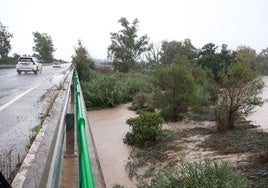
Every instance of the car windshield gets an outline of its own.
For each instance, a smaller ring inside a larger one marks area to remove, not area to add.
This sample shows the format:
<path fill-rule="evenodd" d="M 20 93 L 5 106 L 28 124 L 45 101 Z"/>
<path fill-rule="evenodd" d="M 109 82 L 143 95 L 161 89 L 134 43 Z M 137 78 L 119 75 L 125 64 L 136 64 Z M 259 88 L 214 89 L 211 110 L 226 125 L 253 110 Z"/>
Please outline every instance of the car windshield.
<path fill-rule="evenodd" d="M 20 58 L 19 61 L 22 62 L 32 62 L 32 58 Z"/>

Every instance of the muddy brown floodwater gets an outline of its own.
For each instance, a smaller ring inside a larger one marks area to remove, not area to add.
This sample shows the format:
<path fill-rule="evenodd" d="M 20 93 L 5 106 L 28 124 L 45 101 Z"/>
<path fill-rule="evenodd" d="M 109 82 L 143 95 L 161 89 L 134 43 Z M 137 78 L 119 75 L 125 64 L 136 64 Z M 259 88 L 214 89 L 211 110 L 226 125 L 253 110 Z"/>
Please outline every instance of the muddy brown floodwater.
<path fill-rule="evenodd" d="M 137 117 L 138 115 L 133 111 L 128 110 L 127 107 L 130 106 L 130 102 L 129 104 L 123 104 L 116 107 L 107 109 L 91 111 L 88 112 L 88 119 L 90 123 L 98 154 L 106 185 L 108 188 L 112 188 L 116 184 L 125 186 L 129 188 L 135 188 L 137 181 L 129 179 L 127 171 L 125 170 L 125 166 L 128 160 L 130 149 L 128 146 L 123 143 L 123 139 L 126 133 L 130 131 L 129 127 L 126 123 L 126 120 L 132 117 Z M 258 125 L 265 130 L 268 131 L 268 104 L 266 101 L 263 106 L 256 109 L 257 111 L 248 118 L 253 124 Z M 163 125 L 164 129 L 170 127 L 183 129 L 187 127 L 183 122 L 177 122 L 172 124 L 172 126 L 167 125 Z M 263 99 L 268 100 L 268 76 L 262 78 L 266 85 L 263 92 Z M 192 154 L 203 152 L 198 150 L 194 152 L 192 147 L 187 146 L 191 158 Z M 238 160 L 236 156 L 223 156 L 229 160 Z M 210 122 L 206 122 L 206 126 L 208 126 Z M 190 139 L 196 139 L 195 137 Z"/>
<path fill-rule="evenodd" d="M 98 154 L 106 185 L 109 188 L 113 187 L 116 184 L 123 185 L 129 188 L 131 187 L 135 187 L 135 180 L 130 180 L 127 172 L 125 169 L 125 164 L 127 163 L 130 149 L 127 145 L 123 143 L 123 139 L 126 133 L 130 131 L 129 127 L 126 123 L 126 120 L 132 117 L 137 117 L 137 114 L 133 111 L 128 110 L 127 107 L 131 104 L 123 104 L 116 107 L 102 110 L 90 111 L 88 113 L 88 118 L 92 131 Z"/>
<path fill-rule="evenodd" d="M 263 79 L 263 80 L 265 84 L 265 89 L 264 87 L 262 96 L 265 101 L 263 105 L 264 106 L 258 107 L 256 108 L 256 112 L 251 115 L 248 119 L 251 120 L 254 125 L 258 125 L 267 132 L 268 130 L 268 76 L 264 76 Z"/>

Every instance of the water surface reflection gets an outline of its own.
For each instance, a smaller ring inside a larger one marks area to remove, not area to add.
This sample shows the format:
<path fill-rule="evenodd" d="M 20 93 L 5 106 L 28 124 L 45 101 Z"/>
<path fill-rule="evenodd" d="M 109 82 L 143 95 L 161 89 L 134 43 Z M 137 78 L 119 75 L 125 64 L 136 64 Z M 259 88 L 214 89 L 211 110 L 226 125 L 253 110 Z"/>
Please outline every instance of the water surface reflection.
<path fill-rule="evenodd" d="M 258 107 L 256 108 L 256 112 L 255 112 L 247 118 L 250 120 L 251 120 L 254 125 L 258 125 L 266 131 L 268 131 L 268 76 L 264 76 L 263 78 L 265 85 L 265 87 L 263 91 L 263 98 L 266 102 L 262 105 L 264 106 Z"/>

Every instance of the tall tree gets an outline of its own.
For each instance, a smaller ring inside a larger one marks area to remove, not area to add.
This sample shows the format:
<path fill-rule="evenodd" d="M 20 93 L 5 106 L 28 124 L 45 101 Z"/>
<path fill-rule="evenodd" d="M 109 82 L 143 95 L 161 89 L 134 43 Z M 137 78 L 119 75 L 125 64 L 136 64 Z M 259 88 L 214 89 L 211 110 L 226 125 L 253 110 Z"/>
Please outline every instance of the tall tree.
<path fill-rule="evenodd" d="M 196 49 L 192 44 L 190 39 L 185 39 L 185 40 L 181 42 L 175 41 L 167 42 L 169 41 L 164 41 L 162 42 L 161 51 L 161 56 L 160 60 L 163 66 L 167 67 L 171 65 L 176 56 L 185 56 L 188 58 L 190 62 L 193 62 L 196 57 L 197 57 L 197 51 Z"/>
<path fill-rule="evenodd" d="M 251 67 L 254 70 L 258 70 L 257 63 L 256 64 L 257 60 L 257 55 L 255 50 L 249 47 L 245 46 L 239 46 L 237 49 L 235 59 L 235 61 L 240 62 L 240 61 L 244 61 L 248 63 Z"/>
<path fill-rule="evenodd" d="M 150 48 L 146 54 L 145 53 L 145 57 L 146 59 L 148 64 L 147 68 L 152 68 L 156 67 L 160 65 L 160 46 L 156 44 L 152 44 L 154 43 L 150 44 Z"/>
<path fill-rule="evenodd" d="M 160 111 L 161 115 L 167 120 L 177 120 L 182 118 L 184 114 L 188 109 L 194 101 L 195 87 L 195 81 L 191 73 L 190 69 L 188 65 L 183 63 L 188 58 L 182 57 L 180 59 L 178 55 L 173 64 L 169 67 L 161 68 L 156 71 L 156 76 L 155 85 L 158 90 L 157 91 L 155 96 L 155 100 L 156 106 Z"/>
<path fill-rule="evenodd" d="M 142 37 L 138 38 L 137 33 L 137 29 L 138 19 L 134 19 L 131 26 L 130 24 L 126 18 L 122 17 L 119 21 L 119 22 L 123 28 L 123 29 L 116 33 L 111 33 L 111 39 L 112 43 L 108 48 L 108 57 L 112 59 L 113 59 L 113 63 L 114 67 L 115 70 L 121 72 L 128 72 L 134 65 L 137 62 L 141 59 L 141 55 L 149 49 L 148 43 L 149 43 L 147 35 L 143 35 Z"/>
<path fill-rule="evenodd" d="M 217 126 L 219 130 L 228 130 L 233 129 L 234 123 L 237 119 L 241 117 L 245 117 L 257 106 L 262 105 L 263 101 L 260 95 L 264 86 L 264 84 L 262 80 L 259 76 L 258 72 L 254 71 L 249 64 L 246 59 L 239 59 L 239 62 L 234 63 L 228 67 L 226 71 L 222 70 L 219 76 L 220 78 L 219 99 L 217 104 L 216 113 Z"/>
<path fill-rule="evenodd" d="M 94 63 L 87 50 L 82 44 L 81 40 L 79 40 L 78 43 L 78 47 L 75 48 L 75 54 L 76 55 L 72 56 L 72 61 L 76 68 L 80 79 L 83 81 L 89 81 L 92 75 L 92 73 L 91 69 L 95 68 L 94 67 Z"/>
<path fill-rule="evenodd" d="M 13 34 L 8 32 L 7 29 L 6 25 L 5 27 L 0 21 L 0 58 L 4 58 L 8 56 L 8 54 L 11 49 L 10 39 L 13 37 Z"/>
<path fill-rule="evenodd" d="M 217 49 L 218 47 L 213 43 L 209 43 L 207 44 L 206 44 L 202 47 L 200 53 L 199 51 L 199 56 L 198 61 L 200 65 L 201 65 L 203 69 L 206 68 L 212 71 L 213 75 L 214 75 L 214 79 L 217 79 L 218 72 L 220 71 L 220 63 L 218 59 Z"/>
<path fill-rule="evenodd" d="M 268 48 L 267 48 L 265 49 L 264 49 L 258 54 L 257 59 L 258 68 L 261 73 L 261 74 L 268 75 Z"/>
<path fill-rule="evenodd" d="M 219 54 L 219 59 L 221 64 L 221 68 L 227 67 L 230 66 L 233 61 L 234 61 L 235 53 L 233 52 L 229 49 L 228 50 L 228 45 L 226 44 L 222 44 L 220 53 Z"/>
<path fill-rule="evenodd" d="M 45 33 L 42 34 L 38 32 L 33 32 L 34 42 L 35 46 L 34 44 L 33 51 L 38 53 L 34 53 L 34 56 L 38 57 L 40 59 L 45 63 L 52 63 L 53 61 L 53 53 L 55 50 L 51 36 L 50 36 Z"/>

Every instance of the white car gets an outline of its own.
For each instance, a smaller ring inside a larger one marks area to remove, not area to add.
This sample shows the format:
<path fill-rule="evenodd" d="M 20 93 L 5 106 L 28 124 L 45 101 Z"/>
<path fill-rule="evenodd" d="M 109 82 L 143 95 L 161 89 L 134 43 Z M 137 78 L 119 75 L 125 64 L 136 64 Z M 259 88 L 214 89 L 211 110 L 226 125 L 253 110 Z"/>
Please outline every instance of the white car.
<path fill-rule="evenodd" d="M 36 75 L 39 71 L 41 74 L 42 70 L 42 62 L 37 59 L 38 58 L 32 57 L 20 57 L 17 62 L 16 65 L 16 69 L 19 75 L 20 74 L 23 72 L 27 73 L 28 72 L 34 72 Z"/>
<path fill-rule="evenodd" d="M 61 64 L 58 62 L 54 62 L 53 64 L 53 68 L 61 68 Z"/>

